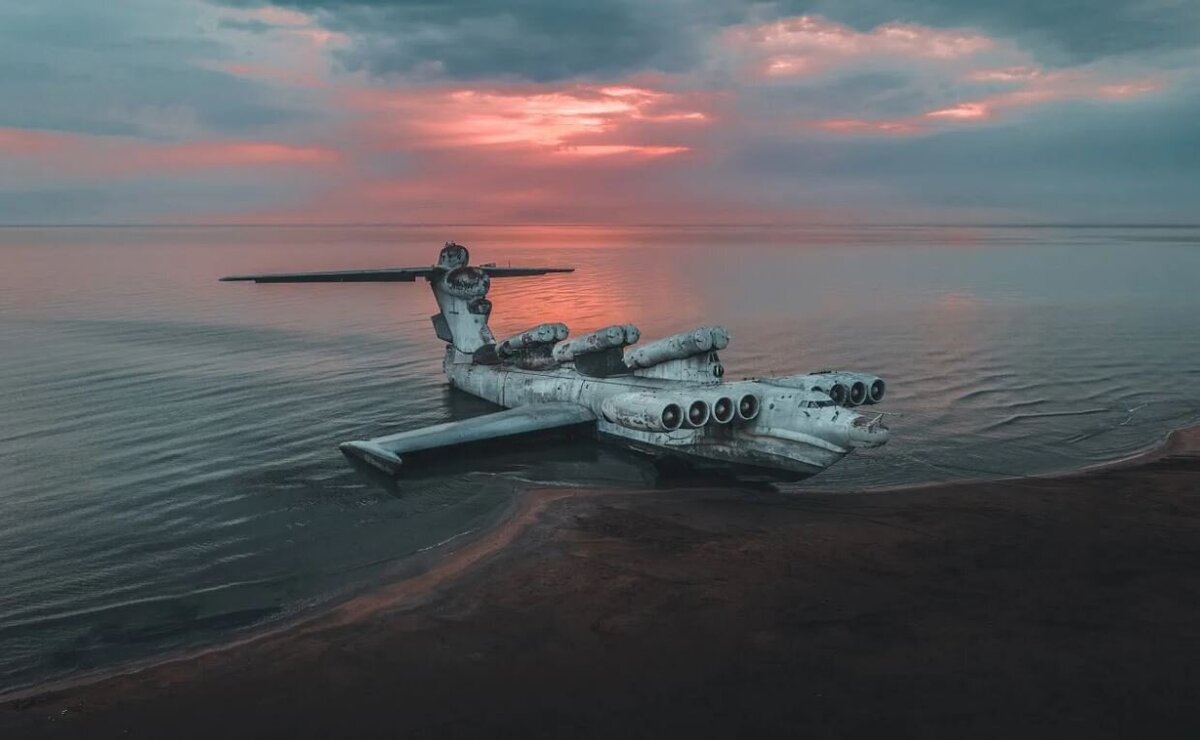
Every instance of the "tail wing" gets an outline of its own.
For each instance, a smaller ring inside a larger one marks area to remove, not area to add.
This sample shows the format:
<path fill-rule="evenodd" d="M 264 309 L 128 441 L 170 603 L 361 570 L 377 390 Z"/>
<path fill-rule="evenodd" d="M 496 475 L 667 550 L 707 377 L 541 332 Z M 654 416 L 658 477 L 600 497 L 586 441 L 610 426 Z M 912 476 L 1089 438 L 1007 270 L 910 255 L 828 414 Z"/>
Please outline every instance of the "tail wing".
<path fill-rule="evenodd" d="M 410 268 L 396 268 L 319 272 L 262 274 L 229 276 L 220 278 L 221 281 L 252 281 L 256 283 L 308 283 L 331 282 L 413 282 L 418 277 L 427 277 L 435 272 L 435 267 L 412 267 Z"/>
<path fill-rule="evenodd" d="M 223 281 L 251 281 L 257 283 L 314 283 L 337 282 L 412 282 L 419 278 L 427 278 L 439 272 L 445 272 L 445 268 L 433 267 L 408 267 L 376 269 L 318 272 L 239 275 L 219 278 Z M 479 268 L 493 278 L 536 276 L 551 273 L 573 272 L 573 268 L 545 267 L 510 267 L 484 266 Z"/>
<path fill-rule="evenodd" d="M 552 402 L 522 406 L 466 420 L 445 423 L 368 440 L 341 443 L 340 447 L 344 453 L 357 457 L 386 472 L 395 474 L 401 470 L 404 455 L 448 450 L 465 444 L 512 438 L 520 435 L 587 424 L 596 420 L 595 414 L 584 406 L 567 402 Z"/>
<path fill-rule="evenodd" d="M 480 268 L 492 278 L 507 277 L 514 277 L 537 276 L 552 273 L 569 273 L 574 271 L 574 268 L 554 267 L 514 267 L 510 266 L 502 267 L 486 265 Z"/>

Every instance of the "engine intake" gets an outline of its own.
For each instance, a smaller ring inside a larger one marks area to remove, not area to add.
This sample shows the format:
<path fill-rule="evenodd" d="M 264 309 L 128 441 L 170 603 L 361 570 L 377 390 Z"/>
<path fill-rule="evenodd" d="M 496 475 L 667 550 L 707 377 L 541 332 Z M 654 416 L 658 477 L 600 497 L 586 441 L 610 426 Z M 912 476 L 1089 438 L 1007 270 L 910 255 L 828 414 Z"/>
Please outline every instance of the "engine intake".
<path fill-rule="evenodd" d="M 726 395 L 715 395 L 707 399 L 709 404 L 712 420 L 719 424 L 726 424 L 731 422 L 737 414 L 735 401 L 730 397 Z"/>
<path fill-rule="evenodd" d="M 678 430 L 684 422 L 684 412 L 682 406 L 674 400 L 651 393 L 623 393 L 605 399 L 601 404 L 601 414 L 608 421 L 634 430 L 654 432 L 668 432 Z M 704 409 L 707 416 L 707 404 Z"/>
<path fill-rule="evenodd" d="M 687 409 L 687 414 L 684 420 L 684 425 L 690 428 L 697 428 L 705 426 L 711 418 L 711 414 L 709 405 L 705 400 L 697 399 L 688 404 Z"/>
<path fill-rule="evenodd" d="M 738 400 L 736 411 L 737 417 L 743 421 L 752 421 L 759 415 L 761 404 L 759 398 L 755 395 L 751 393 L 744 393 Z"/>

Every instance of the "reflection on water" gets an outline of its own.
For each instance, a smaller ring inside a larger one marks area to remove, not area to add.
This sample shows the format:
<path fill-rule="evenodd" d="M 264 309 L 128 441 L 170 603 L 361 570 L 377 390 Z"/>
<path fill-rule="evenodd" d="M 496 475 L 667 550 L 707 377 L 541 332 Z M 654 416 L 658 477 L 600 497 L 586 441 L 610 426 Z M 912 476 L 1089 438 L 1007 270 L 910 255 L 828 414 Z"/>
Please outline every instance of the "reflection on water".
<path fill-rule="evenodd" d="M 467 227 L 414 229 L 374 228 L 1 229 L 0 243 L 0 523 L 0 688 L 208 641 L 325 603 L 410 566 L 410 554 L 491 523 L 517 492 L 538 485 L 640 487 L 667 484 L 645 460 L 578 441 L 455 463 L 393 487 L 355 469 L 338 453 L 336 443 L 489 412 L 491 405 L 448 390 L 439 373 L 441 351 L 428 322 L 434 306 L 424 284 L 229 285 L 215 282 L 224 273 L 429 264 L 446 238 L 468 243 L 479 261 L 576 266 L 576 274 L 493 282 L 494 326 L 500 336 L 545 320 L 564 320 L 576 332 L 632 320 L 648 339 L 704 323 L 725 323 L 734 339 L 724 356 L 730 378 L 840 367 L 872 371 L 888 379 L 894 434 L 888 446 L 849 459 L 795 490 L 874 487 L 982 475 L 1020 475 L 1079 467 L 1128 455 L 1200 416 L 1200 335 L 1189 324 L 1199 312 L 1200 231 L 1194 229 L 714 228 Z"/>

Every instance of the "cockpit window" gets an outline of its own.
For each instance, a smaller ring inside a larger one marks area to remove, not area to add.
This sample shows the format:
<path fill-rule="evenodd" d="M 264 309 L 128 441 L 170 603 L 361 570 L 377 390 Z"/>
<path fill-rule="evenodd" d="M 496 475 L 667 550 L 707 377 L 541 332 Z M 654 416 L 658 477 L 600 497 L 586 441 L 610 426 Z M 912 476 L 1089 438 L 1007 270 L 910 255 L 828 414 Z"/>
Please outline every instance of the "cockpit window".
<path fill-rule="evenodd" d="M 822 401 L 818 400 L 819 401 L 807 401 L 804 405 L 804 407 L 809 408 L 817 408 L 830 407 L 834 405 L 833 400 L 826 400 Z"/>

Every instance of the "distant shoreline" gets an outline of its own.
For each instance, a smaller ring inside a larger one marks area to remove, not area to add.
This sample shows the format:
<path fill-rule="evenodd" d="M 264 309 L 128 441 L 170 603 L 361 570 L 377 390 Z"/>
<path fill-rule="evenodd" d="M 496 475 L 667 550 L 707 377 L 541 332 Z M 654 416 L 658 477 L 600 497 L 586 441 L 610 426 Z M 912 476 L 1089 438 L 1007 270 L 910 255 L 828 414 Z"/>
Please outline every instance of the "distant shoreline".
<path fill-rule="evenodd" d="M 18 691 L 0 699 L 0 727 L 34 735 L 108 737 L 129 726 L 201 737 L 234 720 L 245 734 L 274 730 L 316 734 L 345 722 L 357 730 L 519 732 L 535 726 L 516 695 L 561 732 L 581 715 L 611 727 L 657 727 L 667 715 L 641 697 L 662 694 L 681 706 L 714 732 L 757 706 L 748 686 L 768 697 L 787 688 L 792 708 L 757 709 L 761 729 L 802 727 L 870 731 L 849 723 L 853 699 L 876 696 L 875 716 L 910 731 L 957 726 L 1016 730 L 1068 716 L 1074 728 L 1115 731 L 1125 719 L 1159 731 L 1200 727 L 1200 711 L 1169 700 L 1193 695 L 1198 686 L 1181 686 L 1196 613 L 1188 594 L 1199 593 L 1200 427 L 1172 432 L 1164 444 L 1130 459 L 1062 476 L 938 484 L 874 493 L 763 494 L 717 489 L 674 491 L 537 490 L 519 498 L 500 525 L 450 549 L 430 570 L 275 630 L 164 662 Z M 944 681 L 962 709 L 926 705 L 920 693 Z M 1111 691 L 1129 693 L 1122 705 L 1095 699 Z M 572 686 L 585 679 L 593 693 L 575 698 Z M 731 671 L 743 678 L 724 688 L 717 677 Z M 633 689 L 652 677 L 656 692 Z M 1076 685 L 1086 673 L 1100 688 Z M 646 666 L 623 675 L 629 660 Z M 1103 674 L 1110 661 L 1125 673 Z M 615 706 L 609 720 L 594 713 Z"/>

